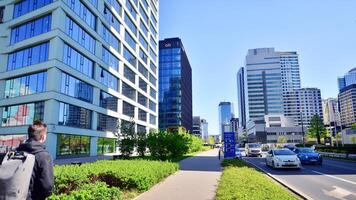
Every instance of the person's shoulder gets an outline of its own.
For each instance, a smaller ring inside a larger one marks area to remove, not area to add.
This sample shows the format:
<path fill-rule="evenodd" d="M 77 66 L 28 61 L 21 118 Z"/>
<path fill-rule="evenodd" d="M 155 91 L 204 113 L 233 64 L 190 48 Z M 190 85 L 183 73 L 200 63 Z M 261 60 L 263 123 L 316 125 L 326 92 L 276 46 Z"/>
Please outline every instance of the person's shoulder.
<path fill-rule="evenodd" d="M 42 150 L 44 151 L 41 151 L 35 154 L 35 157 L 39 160 L 45 160 L 49 161 L 47 160 L 52 160 L 52 159 L 48 151 L 46 150 Z"/>

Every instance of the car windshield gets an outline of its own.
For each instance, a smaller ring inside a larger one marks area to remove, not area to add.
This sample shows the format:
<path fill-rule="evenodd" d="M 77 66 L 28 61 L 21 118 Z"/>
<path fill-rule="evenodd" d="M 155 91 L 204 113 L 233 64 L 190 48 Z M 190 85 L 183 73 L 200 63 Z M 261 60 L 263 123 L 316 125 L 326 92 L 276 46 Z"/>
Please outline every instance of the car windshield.
<path fill-rule="evenodd" d="M 261 148 L 261 145 L 259 144 L 248 144 L 248 147 L 251 148 Z"/>
<path fill-rule="evenodd" d="M 298 152 L 303 153 L 314 153 L 315 151 L 313 149 L 309 148 L 303 148 L 298 150 L 300 151 Z"/>
<path fill-rule="evenodd" d="M 280 150 L 274 150 L 274 155 L 295 155 L 295 153 L 289 150 L 286 150 L 282 149 Z"/>

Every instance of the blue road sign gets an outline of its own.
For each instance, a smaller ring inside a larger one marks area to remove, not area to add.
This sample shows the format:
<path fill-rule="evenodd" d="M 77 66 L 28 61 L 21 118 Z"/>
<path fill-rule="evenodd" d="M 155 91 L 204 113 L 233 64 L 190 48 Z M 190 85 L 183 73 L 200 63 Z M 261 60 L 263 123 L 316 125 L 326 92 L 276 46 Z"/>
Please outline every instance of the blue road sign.
<path fill-rule="evenodd" d="M 224 157 L 227 158 L 235 158 L 236 150 L 236 136 L 235 132 L 225 132 L 224 135 Z"/>

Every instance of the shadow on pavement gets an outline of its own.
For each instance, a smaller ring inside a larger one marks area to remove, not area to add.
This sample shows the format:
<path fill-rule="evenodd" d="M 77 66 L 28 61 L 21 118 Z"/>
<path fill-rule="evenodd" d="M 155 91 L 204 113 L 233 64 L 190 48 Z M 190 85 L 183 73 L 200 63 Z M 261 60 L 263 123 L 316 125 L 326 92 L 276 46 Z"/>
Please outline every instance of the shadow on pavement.
<path fill-rule="evenodd" d="M 221 170 L 221 164 L 220 166 L 221 160 L 218 159 L 218 156 L 193 156 L 195 157 L 191 157 L 180 162 L 180 170 L 185 171 L 201 171 L 220 172 Z"/>

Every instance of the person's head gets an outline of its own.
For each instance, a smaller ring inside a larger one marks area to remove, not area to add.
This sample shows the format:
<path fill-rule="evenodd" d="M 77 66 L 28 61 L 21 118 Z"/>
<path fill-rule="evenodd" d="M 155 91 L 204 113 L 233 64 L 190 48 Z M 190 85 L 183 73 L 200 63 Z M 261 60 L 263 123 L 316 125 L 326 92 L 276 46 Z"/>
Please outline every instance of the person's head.
<path fill-rule="evenodd" d="M 47 131 L 47 125 L 44 123 L 40 121 L 35 121 L 33 124 L 28 127 L 28 135 L 29 139 L 32 139 L 39 142 L 44 143 L 46 141 Z"/>

